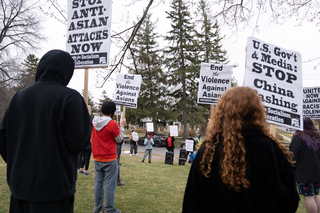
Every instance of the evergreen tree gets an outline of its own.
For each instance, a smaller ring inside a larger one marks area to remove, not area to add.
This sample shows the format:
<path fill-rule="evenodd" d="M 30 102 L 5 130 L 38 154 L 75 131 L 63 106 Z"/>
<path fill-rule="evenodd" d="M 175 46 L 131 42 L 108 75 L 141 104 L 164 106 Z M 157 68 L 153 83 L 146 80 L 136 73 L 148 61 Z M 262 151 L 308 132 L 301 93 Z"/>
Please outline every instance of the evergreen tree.
<path fill-rule="evenodd" d="M 129 70 L 130 73 L 142 75 L 142 82 L 138 101 L 138 105 L 137 109 L 128 108 L 126 112 L 126 118 L 129 123 L 134 124 L 140 124 L 141 119 L 146 118 L 152 118 L 154 129 L 156 132 L 157 123 L 164 123 L 172 118 L 166 97 L 167 92 L 166 83 L 166 77 L 161 67 L 162 63 L 161 59 L 159 45 L 156 40 L 159 36 L 155 31 L 155 24 L 151 20 L 151 14 L 147 14 L 139 29 L 131 46 L 130 51 L 131 54 L 129 58 L 133 63 L 134 67 Z"/>
<path fill-rule="evenodd" d="M 36 70 L 38 65 L 39 60 L 35 55 L 31 54 L 29 54 L 22 64 L 23 65 L 23 69 L 21 70 L 21 74 L 20 74 L 19 79 L 16 83 L 17 85 L 13 88 L 17 91 L 18 91 L 34 83 L 35 81 Z"/>
<path fill-rule="evenodd" d="M 199 11 L 197 23 L 199 23 L 199 28 L 197 32 L 198 42 L 200 52 L 199 55 L 201 61 L 207 63 L 224 64 L 228 64 L 229 60 L 227 56 L 227 51 L 222 49 L 222 44 L 221 44 L 223 37 L 220 36 L 220 29 L 218 23 L 211 18 L 210 17 L 210 9 L 209 5 L 206 0 L 199 0 L 198 11 Z M 200 125 L 201 134 L 204 134 L 208 123 L 208 118 L 210 118 L 210 113 L 211 109 L 210 105 L 200 104 L 202 105 L 198 105 L 198 110 L 194 111 L 194 116 L 199 119 L 194 121 L 198 121 Z M 233 77 L 231 82 L 232 86 L 236 86 L 238 81 Z"/>
<path fill-rule="evenodd" d="M 170 95 L 175 99 L 175 105 L 174 109 L 179 115 L 178 119 L 183 123 L 183 137 L 187 138 L 188 134 L 187 130 L 188 116 L 191 115 L 196 105 L 196 96 L 194 91 L 197 91 L 197 79 L 199 76 L 199 64 L 195 42 L 195 30 L 190 13 L 188 9 L 189 7 L 188 2 L 184 2 L 183 0 L 173 0 L 170 6 L 172 10 L 166 12 L 167 18 L 171 19 L 171 26 L 172 28 L 164 38 L 169 42 L 169 45 L 165 51 L 166 57 L 165 63 L 168 70 L 168 80 L 171 84 L 171 91 Z"/>
<path fill-rule="evenodd" d="M 227 51 L 222 49 L 221 41 L 225 38 L 220 36 L 220 30 L 219 26 L 215 20 L 215 23 L 209 15 L 210 13 L 210 8 L 206 0 L 200 0 L 198 5 L 199 17 L 197 21 L 201 25 L 200 31 L 197 31 L 197 37 L 199 37 L 199 41 L 198 45 L 200 46 L 200 57 L 202 62 L 220 64 L 228 64 L 229 62 L 227 55 Z"/>

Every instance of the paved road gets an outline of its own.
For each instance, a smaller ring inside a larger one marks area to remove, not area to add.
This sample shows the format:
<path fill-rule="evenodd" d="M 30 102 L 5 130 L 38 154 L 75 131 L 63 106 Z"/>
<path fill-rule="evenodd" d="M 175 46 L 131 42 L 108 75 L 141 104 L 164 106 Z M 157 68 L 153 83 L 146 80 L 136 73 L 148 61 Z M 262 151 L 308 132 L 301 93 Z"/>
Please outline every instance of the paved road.
<path fill-rule="evenodd" d="M 164 156 L 167 151 L 168 150 L 164 147 L 153 147 L 153 149 L 152 153 L 154 154 L 158 154 Z M 130 151 L 130 143 L 125 144 L 124 142 L 122 146 L 122 151 Z M 174 149 L 174 154 L 175 158 L 179 158 L 180 147 Z M 138 153 L 144 153 L 145 149 L 145 146 L 138 146 Z"/>

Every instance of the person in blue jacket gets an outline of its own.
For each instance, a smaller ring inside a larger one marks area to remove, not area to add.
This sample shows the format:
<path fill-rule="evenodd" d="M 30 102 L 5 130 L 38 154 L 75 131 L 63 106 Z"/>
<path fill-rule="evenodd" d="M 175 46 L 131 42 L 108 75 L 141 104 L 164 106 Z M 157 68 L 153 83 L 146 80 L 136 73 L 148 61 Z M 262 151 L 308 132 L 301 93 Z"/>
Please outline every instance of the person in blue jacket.
<path fill-rule="evenodd" d="M 144 143 L 144 144 L 146 147 L 145 146 L 145 151 L 142 161 L 143 164 L 144 162 L 144 161 L 148 154 L 149 156 L 149 164 L 151 164 L 152 151 L 154 143 L 153 139 L 151 138 L 149 134 L 147 134 L 147 138 L 145 138 Z"/>

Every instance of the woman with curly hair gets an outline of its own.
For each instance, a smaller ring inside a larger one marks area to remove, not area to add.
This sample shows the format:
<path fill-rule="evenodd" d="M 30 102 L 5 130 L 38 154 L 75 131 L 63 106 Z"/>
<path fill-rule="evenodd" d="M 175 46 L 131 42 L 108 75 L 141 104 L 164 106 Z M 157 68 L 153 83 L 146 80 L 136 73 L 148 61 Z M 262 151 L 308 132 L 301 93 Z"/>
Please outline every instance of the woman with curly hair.
<path fill-rule="evenodd" d="M 320 213 L 320 195 L 319 197 L 320 180 L 320 132 L 315 126 L 310 118 L 304 117 L 303 122 L 304 130 L 302 131 L 297 130 L 294 134 L 290 146 L 289 150 L 294 153 L 294 159 L 296 162 L 294 171 L 299 190 L 299 194 L 304 195 L 304 201 L 306 209 L 308 213 Z"/>
<path fill-rule="evenodd" d="M 222 96 L 209 123 L 208 132 L 197 154 L 191 167 L 184 196 L 183 207 L 183 213 L 192 212 L 207 212 L 230 213 L 238 212 L 255 213 L 288 213 L 295 212 L 298 206 L 299 200 L 299 196 L 296 189 L 292 165 L 292 154 L 274 138 L 270 135 L 266 120 L 265 111 L 261 101 L 256 91 L 248 87 L 237 87 L 229 90 Z"/>

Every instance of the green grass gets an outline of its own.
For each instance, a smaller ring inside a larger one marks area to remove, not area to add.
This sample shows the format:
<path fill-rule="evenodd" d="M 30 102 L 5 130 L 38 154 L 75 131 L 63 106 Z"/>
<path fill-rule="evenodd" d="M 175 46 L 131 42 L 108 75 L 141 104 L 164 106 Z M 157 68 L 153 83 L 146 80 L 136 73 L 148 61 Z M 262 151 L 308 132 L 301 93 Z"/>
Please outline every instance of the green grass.
<path fill-rule="evenodd" d="M 183 196 L 190 167 L 190 163 L 183 166 L 175 162 L 171 165 L 164 164 L 164 160 L 153 159 L 151 164 L 146 163 L 142 164 L 141 161 L 141 156 L 137 157 L 131 157 L 127 155 L 121 155 L 121 163 L 124 165 L 120 167 L 121 171 L 121 181 L 125 183 L 125 186 L 117 187 L 115 201 L 115 207 L 119 209 L 124 213 L 149 213 L 154 212 L 177 213 L 182 211 Z M 90 176 L 86 176 L 78 174 L 77 191 L 75 198 L 74 213 L 85 213 L 92 212 L 94 205 L 94 169 L 93 160 L 91 160 L 89 168 Z M 0 213 L 9 213 L 10 192 L 6 180 L 6 165 L 0 157 Z M 298 211 L 298 213 L 306 213 L 302 197 Z"/>
<path fill-rule="evenodd" d="M 170 213 L 181 212 L 184 192 L 190 167 L 190 164 L 180 165 L 176 162 L 172 165 L 165 164 L 163 160 L 152 158 L 152 164 L 145 163 L 141 163 L 142 155 L 131 157 L 127 155 L 121 155 L 121 163 L 124 165 L 120 167 L 121 175 L 121 181 L 125 183 L 125 186 L 117 187 L 115 201 L 115 207 L 119 209 L 124 213 L 136 213 L 163 212 Z M 85 213 L 92 212 L 94 205 L 94 167 L 93 160 L 91 160 L 89 168 L 90 176 L 86 176 L 78 174 L 78 178 L 76 188 L 74 211 L 76 213 Z M 0 213 L 9 213 L 10 192 L 6 180 L 6 165 L 0 156 Z"/>

